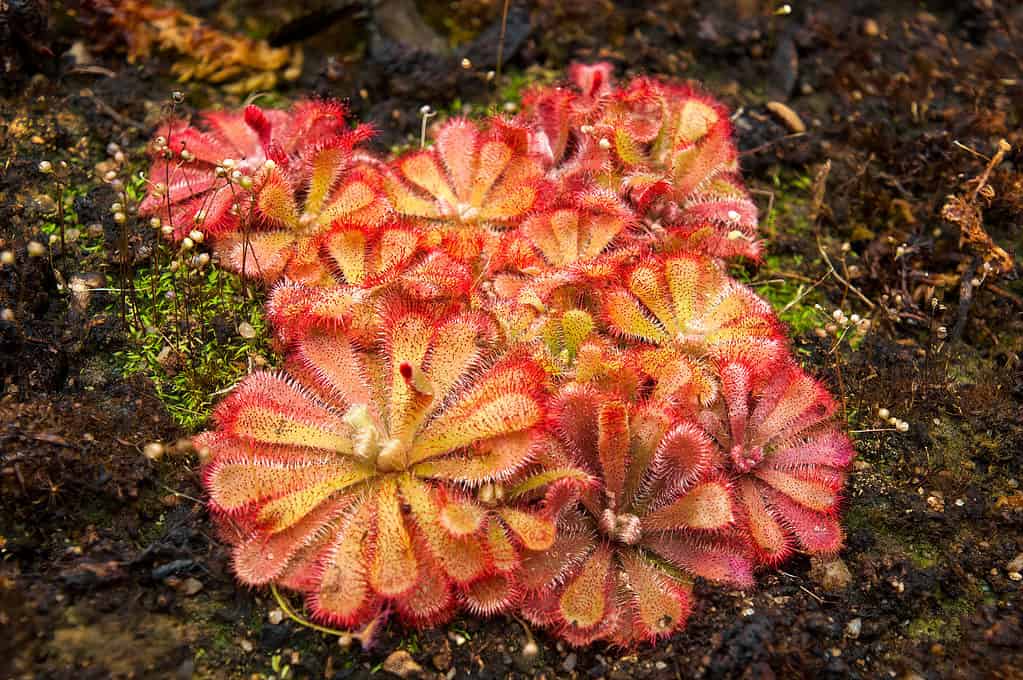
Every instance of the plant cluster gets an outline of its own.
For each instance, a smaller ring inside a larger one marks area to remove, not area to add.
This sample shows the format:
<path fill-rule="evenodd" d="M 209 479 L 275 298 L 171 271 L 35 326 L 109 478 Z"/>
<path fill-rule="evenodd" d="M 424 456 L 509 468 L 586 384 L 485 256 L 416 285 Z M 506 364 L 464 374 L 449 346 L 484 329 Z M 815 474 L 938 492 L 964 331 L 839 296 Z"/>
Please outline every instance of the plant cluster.
<path fill-rule="evenodd" d="M 529 91 L 518 117 L 448 121 L 437 127 L 433 147 L 384 160 L 361 148 L 370 130 L 348 125 L 339 104 L 306 101 L 288 110 L 207 114 L 205 130 L 172 121 L 153 143 L 152 192 L 139 211 L 157 217 L 170 237 L 204 232 L 225 266 L 272 285 L 266 312 L 287 359 L 281 369 L 248 376 L 215 411 L 216 428 L 196 438 L 209 455 L 204 474 L 211 509 L 233 551 L 235 573 L 246 585 L 278 585 L 303 594 L 314 621 L 357 628 L 392 612 L 411 625 L 436 625 L 463 609 L 480 615 L 513 610 L 576 645 L 601 640 L 628 647 L 678 632 L 690 614 L 695 577 L 746 587 L 759 567 L 778 563 L 796 550 L 823 555 L 838 551 L 844 537 L 837 518 L 845 471 L 854 453 L 828 392 L 793 361 L 781 325 L 768 303 L 726 273 L 725 258 L 758 258 L 755 208 L 742 186 L 726 109 L 698 89 L 642 78 L 617 86 L 606 63 L 572 68 L 572 86 Z"/>

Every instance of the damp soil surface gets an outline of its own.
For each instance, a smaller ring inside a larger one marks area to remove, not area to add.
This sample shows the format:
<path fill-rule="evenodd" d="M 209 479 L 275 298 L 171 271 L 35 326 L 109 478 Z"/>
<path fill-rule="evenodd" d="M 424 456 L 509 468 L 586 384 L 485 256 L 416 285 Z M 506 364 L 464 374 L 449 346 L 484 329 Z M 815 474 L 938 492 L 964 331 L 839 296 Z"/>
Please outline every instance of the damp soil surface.
<path fill-rule="evenodd" d="M 510 3 L 500 78 L 495 75 L 502 2 L 298 2 L 271 9 L 247 0 L 179 5 L 222 30 L 273 40 L 305 51 L 301 72 L 263 96 L 282 102 L 311 93 L 347 98 L 356 114 L 383 129 L 382 147 L 416 142 L 423 103 L 445 112 L 509 107 L 522 85 L 559 79 L 572 60 L 611 60 L 619 73 L 699 79 L 732 107 L 745 177 L 761 209 L 767 256 L 735 269 L 782 313 L 800 360 L 838 394 L 859 450 L 843 502 L 847 545 L 834 560 L 798 557 L 758 575 L 756 588 L 742 593 L 699 582 L 689 627 L 655 647 L 571 649 L 511 618 L 459 619 L 439 629 L 414 633 L 388 623 L 368 650 L 291 623 L 268 592 L 238 587 L 202 504 L 198 458 L 148 375 L 124 370 L 122 357 L 132 342 L 119 293 L 153 241 L 142 225 L 123 229 L 111 215 L 116 192 L 103 179 L 118 148 L 126 157 L 119 167 L 145 168 L 144 145 L 170 104 L 182 112 L 243 101 L 216 83 L 174 81 L 175 53 L 128 61 L 127 36 L 112 34 L 102 3 L 25 2 L 0 2 L 0 248 L 14 256 L 0 275 L 0 678 L 354 678 L 397 673 L 407 677 L 758 678 L 1023 678 L 1023 367 L 1023 284 L 997 264 L 1023 248 L 1023 8 L 1001 1 L 795 3 L 786 15 L 772 3 L 596 0 Z M 951 195 L 961 197 L 977 217 L 969 226 L 942 216 Z M 835 309 L 872 320 L 869 332 L 855 336 L 836 323 Z M 48 245 L 44 255 L 30 255 L 30 240 Z M 60 168 L 51 175 L 37 169 L 46 159 Z M 249 366 L 268 360 L 252 351 Z M 523 653 L 533 635 L 536 654 Z"/>

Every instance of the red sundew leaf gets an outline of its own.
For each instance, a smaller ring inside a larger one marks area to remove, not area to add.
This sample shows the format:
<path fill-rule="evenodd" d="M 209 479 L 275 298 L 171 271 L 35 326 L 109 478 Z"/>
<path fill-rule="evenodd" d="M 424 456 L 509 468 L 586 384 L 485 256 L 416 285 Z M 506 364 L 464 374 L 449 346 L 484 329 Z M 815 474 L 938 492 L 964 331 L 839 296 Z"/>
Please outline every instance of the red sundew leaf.
<path fill-rule="evenodd" d="M 834 426 L 830 426 L 804 437 L 798 436 L 777 444 L 770 454 L 766 462 L 775 469 L 786 470 L 797 468 L 819 466 L 827 466 L 840 469 L 846 468 L 851 462 L 856 453 L 849 438 Z"/>
<path fill-rule="evenodd" d="M 623 619 L 631 613 L 628 635 L 615 635 L 615 643 L 630 646 L 641 640 L 651 641 L 668 636 L 684 627 L 692 607 L 689 587 L 677 581 L 633 551 L 621 551 L 620 556 L 623 579 L 620 589 L 627 598 L 623 603 Z"/>
<path fill-rule="evenodd" d="M 612 77 L 614 66 L 608 62 L 598 62 L 593 64 L 572 63 L 568 69 L 569 78 L 585 97 L 593 99 L 609 94 L 612 90 Z"/>
<path fill-rule="evenodd" d="M 727 280 L 725 273 L 715 262 L 706 258 L 686 254 L 670 258 L 665 263 L 664 269 L 673 305 L 681 326 L 703 313 L 709 299 L 713 299 L 721 290 Z"/>
<path fill-rule="evenodd" d="M 470 195 L 477 169 L 474 162 L 479 152 L 480 136 L 475 124 L 464 118 L 455 118 L 445 123 L 438 131 L 436 137 L 436 147 L 438 155 L 443 163 L 458 201 L 464 203 L 470 203 Z M 430 192 L 437 196 L 436 192 Z"/>
<path fill-rule="evenodd" d="M 694 424 L 686 422 L 676 422 L 660 438 L 640 485 L 638 494 L 647 498 L 655 498 L 666 489 L 691 487 L 697 480 L 706 478 L 708 474 L 720 466 L 723 461 L 711 438 L 701 429 Z"/>
<path fill-rule="evenodd" d="M 367 577 L 375 592 L 386 597 L 396 597 L 406 593 L 415 586 L 419 575 L 419 566 L 413 549 L 411 536 L 405 526 L 397 486 L 393 479 L 385 476 L 375 496 L 376 508 L 374 513 L 375 529 L 373 537 L 375 549 Z"/>
<path fill-rule="evenodd" d="M 754 542 L 760 561 L 772 564 L 778 564 L 790 554 L 793 547 L 790 533 L 782 523 L 780 514 L 776 508 L 767 502 L 760 490 L 763 486 L 751 480 L 745 479 L 738 484 L 738 497 L 742 505 L 746 528 Z"/>
<path fill-rule="evenodd" d="M 316 590 L 309 595 L 309 605 L 317 620 L 348 628 L 353 628 L 369 620 L 377 612 L 378 601 L 369 584 L 367 559 L 370 555 L 370 530 L 375 509 L 375 499 L 367 498 L 359 503 L 344 526 L 338 533 L 336 541 L 325 557 L 322 571 Z"/>
<path fill-rule="evenodd" d="M 725 237 L 735 239 L 737 235 L 730 236 L 731 230 L 737 230 L 746 240 L 753 240 L 758 226 L 758 210 L 738 175 L 730 172 L 714 178 L 680 204 L 683 209 L 668 224 L 680 226 L 694 226 L 709 223 L 722 227 L 727 227 L 728 231 L 719 230 Z"/>
<path fill-rule="evenodd" d="M 671 194 L 672 186 L 670 180 L 659 173 L 634 172 L 624 177 L 621 182 L 624 192 L 636 206 L 638 213 L 646 213 L 648 209 L 657 199 Z"/>
<path fill-rule="evenodd" d="M 552 406 L 553 429 L 577 460 L 586 466 L 590 472 L 595 473 L 601 470 L 598 451 L 598 429 L 593 427 L 593 415 L 598 411 L 601 397 L 597 390 L 589 386 L 577 384 L 568 384 L 560 390 Z"/>
<path fill-rule="evenodd" d="M 495 437 L 463 452 L 450 454 L 440 458 L 434 458 L 417 464 L 412 468 L 417 476 L 469 485 L 477 485 L 492 481 L 502 481 L 511 477 L 530 462 L 537 439 L 532 432 L 519 432 L 511 434 Z"/>
<path fill-rule="evenodd" d="M 732 447 L 741 446 L 746 442 L 750 402 L 750 391 L 756 377 L 756 369 L 750 366 L 745 362 L 730 362 L 720 367 L 719 373 L 722 393 L 724 395 L 727 409 L 727 415 L 731 436 L 730 442 Z"/>
<path fill-rule="evenodd" d="M 733 171 L 737 156 L 737 152 L 730 138 L 730 130 L 726 127 L 715 127 L 713 132 L 695 144 L 684 147 L 678 147 L 672 152 L 669 164 L 672 180 L 673 195 L 680 200 L 688 199 L 715 174 Z"/>
<path fill-rule="evenodd" d="M 275 168 L 265 171 L 261 186 L 257 193 L 256 208 L 261 218 L 270 225 L 294 230 L 298 229 L 300 216 L 293 189 L 281 172 Z"/>
<path fill-rule="evenodd" d="M 317 143 L 334 137 L 346 131 L 346 121 L 348 110 L 345 104 L 339 101 L 331 100 L 308 99 L 296 102 L 292 109 L 293 113 L 289 120 L 290 124 L 285 137 L 296 142 Z M 266 111 L 267 115 L 272 115 L 273 111 Z"/>
<path fill-rule="evenodd" d="M 328 525 L 290 558 L 286 566 L 273 580 L 279 587 L 305 593 L 312 593 L 317 589 L 322 570 L 322 565 L 346 519 L 342 518 L 337 521 L 337 525 Z"/>
<path fill-rule="evenodd" d="M 429 356 L 423 368 L 433 386 L 435 401 L 443 402 L 459 384 L 480 367 L 489 354 L 497 338 L 497 331 L 491 319 L 483 314 L 464 313 L 452 316 L 436 327 L 433 332 Z"/>
<path fill-rule="evenodd" d="M 479 148 L 477 155 L 477 165 L 473 175 L 466 202 L 475 207 L 484 207 L 484 199 L 490 194 L 490 202 L 501 203 L 500 192 L 491 193 L 491 189 L 496 188 L 495 184 L 509 166 L 513 158 L 513 150 L 508 144 L 498 140 L 487 140 Z M 516 187 L 514 183 L 509 182 L 510 187 Z"/>
<path fill-rule="evenodd" d="M 494 574 L 473 582 L 464 588 L 461 594 L 462 601 L 466 609 L 477 616 L 492 616 L 507 610 L 517 603 L 521 596 L 520 592 L 514 580 L 503 574 Z"/>
<path fill-rule="evenodd" d="M 381 229 L 376 236 L 375 248 L 367 256 L 367 270 L 371 273 L 370 281 L 378 281 L 382 282 L 394 277 L 397 273 L 404 270 L 421 248 L 423 244 L 423 235 L 417 230 L 402 226 L 394 226 Z"/>
<path fill-rule="evenodd" d="M 502 522 L 493 519 L 488 522 L 486 532 L 485 547 L 489 558 L 497 572 L 504 573 L 518 571 L 521 564 L 521 558 L 506 529 Z"/>
<path fill-rule="evenodd" d="M 370 478 L 373 474 L 372 469 L 361 465 L 353 465 L 350 470 L 342 466 L 336 470 L 326 470 L 320 480 L 306 487 L 284 493 L 261 505 L 257 513 L 256 518 L 262 530 L 273 533 L 285 530 L 301 520 L 322 503 L 338 492 L 354 486 Z"/>
<path fill-rule="evenodd" d="M 613 129 L 613 148 L 618 157 L 619 161 L 626 166 L 640 165 L 647 162 L 647 157 L 639 142 L 625 127 Z"/>
<path fill-rule="evenodd" d="M 486 221 L 503 222 L 508 222 L 525 215 L 536 203 L 540 192 L 533 186 L 522 184 L 513 184 L 511 180 L 506 178 L 495 188 L 479 213 L 479 218 Z"/>
<path fill-rule="evenodd" d="M 794 436 L 828 419 L 835 413 L 836 405 L 825 388 L 793 363 L 785 369 L 778 371 L 766 385 L 750 416 L 750 428 L 756 433 L 751 437 L 754 445 L 765 444 L 776 439 Z"/>
<path fill-rule="evenodd" d="M 518 611 L 525 620 L 536 626 L 543 627 L 557 628 L 561 621 L 558 605 L 558 599 L 556 590 L 537 596 L 525 597 Z"/>
<path fill-rule="evenodd" d="M 657 265 L 661 263 L 654 262 L 649 264 L 641 264 L 631 270 L 627 275 L 627 286 L 629 290 L 635 297 L 658 321 L 669 332 L 678 330 L 680 325 L 677 320 L 668 293 L 665 269 L 670 273 L 670 268 Z"/>
<path fill-rule="evenodd" d="M 525 549 L 535 551 L 542 551 L 550 548 L 554 544 L 556 527 L 552 521 L 535 513 L 526 512 L 515 508 L 506 507 L 498 509 L 497 513 Z"/>
<path fill-rule="evenodd" d="M 705 536 L 699 536 L 680 533 L 658 534 L 644 538 L 641 545 L 668 562 L 690 574 L 716 582 L 729 583 L 742 588 L 747 588 L 753 585 L 753 563 L 737 541 Z"/>
<path fill-rule="evenodd" d="M 186 163 L 181 157 L 181 152 L 187 150 L 195 159 L 186 162 L 188 166 L 211 171 L 223 159 L 229 157 L 243 157 L 247 154 L 260 157 L 261 151 L 257 140 L 250 136 L 248 140 L 239 140 L 237 145 L 212 126 L 210 134 L 181 122 L 177 124 L 173 122 L 158 127 L 157 134 L 165 136 L 167 149 L 172 153 L 171 162 L 177 165 Z M 222 115 L 212 114 L 204 118 L 207 123 L 224 123 L 224 127 L 237 129 L 239 116 L 227 114 Z M 164 181 L 163 176 L 154 176 L 154 181 Z"/>
<path fill-rule="evenodd" d="M 563 622 L 560 632 L 563 637 L 573 644 L 585 644 L 602 636 L 606 629 L 613 627 L 617 612 L 614 594 L 615 579 L 612 569 L 612 552 L 606 545 L 600 544 L 574 574 L 570 576 L 559 597 L 558 612 Z"/>
<path fill-rule="evenodd" d="M 720 226 L 706 221 L 701 221 L 693 225 L 671 227 L 663 241 L 664 252 L 688 251 L 704 253 L 712 257 L 724 259 L 746 258 L 754 262 L 759 262 L 762 254 L 762 244 L 757 240 L 744 236 L 736 230 L 729 230 L 725 234 Z"/>
<path fill-rule="evenodd" d="M 297 341 L 288 362 L 300 364 L 326 390 L 333 396 L 332 402 L 338 409 L 356 405 L 364 405 L 379 423 L 383 424 L 382 415 L 377 408 L 379 397 L 370 381 L 369 370 L 364 357 L 344 334 L 311 334 Z"/>
<path fill-rule="evenodd" d="M 663 346 L 672 341 L 681 349 L 697 356 L 731 346 L 751 346 L 757 343 L 766 343 L 773 348 L 780 334 L 779 326 L 769 305 L 744 286 L 729 279 L 716 263 L 702 255 L 681 254 L 641 264 L 626 272 L 626 288 L 612 288 L 605 297 L 605 314 L 612 331 L 624 337 L 634 337 Z"/>
<path fill-rule="evenodd" d="M 181 240 L 193 230 L 200 229 L 205 233 L 215 235 L 234 229 L 239 221 L 238 215 L 242 212 L 242 207 L 248 205 L 249 194 L 237 194 L 221 180 L 215 177 L 212 169 L 199 169 L 174 167 L 167 178 L 156 166 L 153 170 L 163 179 L 158 183 L 165 188 L 158 191 L 154 189 L 139 206 L 139 214 L 143 216 L 156 215 L 161 221 L 163 226 L 173 226 L 173 239 Z"/>
<path fill-rule="evenodd" d="M 257 373 L 246 378 L 213 414 L 222 430 L 247 441 L 269 444 L 289 445 L 347 454 L 352 452 L 351 431 L 334 413 L 317 402 L 304 390 L 281 376 L 267 373 Z"/>
<path fill-rule="evenodd" d="M 523 93 L 523 108 L 531 113 L 530 120 L 545 136 L 549 150 L 549 162 L 553 163 L 563 159 L 568 143 L 570 132 L 569 124 L 570 104 L 575 95 L 565 88 L 535 88 Z"/>
<path fill-rule="evenodd" d="M 652 401 L 692 407 L 713 403 L 717 397 L 718 385 L 711 372 L 710 368 L 676 346 L 671 345 L 642 350 L 637 353 L 639 366 L 645 374 L 655 379 L 656 383 L 650 397 Z"/>
<path fill-rule="evenodd" d="M 575 359 L 575 382 L 588 383 L 605 393 L 614 394 L 627 401 L 632 401 L 636 399 L 642 386 L 643 378 L 637 362 L 632 354 L 622 352 L 602 338 L 590 338 L 581 344 Z"/>
<path fill-rule="evenodd" d="M 288 529 L 271 535 L 258 532 L 236 546 L 232 553 L 232 566 L 240 581 L 249 585 L 262 585 L 278 579 L 302 551 L 338 529 L 339 519 L 355 502 L 350 496 L 323 503 Z"/>
<path fill-rule="evenodd" d="M 544 551 L 525 553 L 518 576 L 520 584 L 529 593 L 544 593 L 549 592 L 564 583 L 568 574 L 586 560 L 594 549 L 595 537 L 584 532 L 570 536 L 564 532 L 559 532 L 553 545 Z"/>
<path fill-rule="evenodd" d="M 736 520 L 733 511 L 730 490 L 724 482 L 712 481 L 698 484 L 683 492 L 668 503 L 649 512 L 642 519 L 643 531 L 673 531 L 683 529 L 718 530 L 728 527 Z"/>
<path fill-rule="evenodd" d="M 385 193 L 398 214 L 410 217 L 416 217 L 436 219 L 442 217 L 439 205 L 434 198 L 424 198 L 411 189 L 402 181 L 392 173 L 384 173 L 381 178 Z M 417 161 L 411 166 L 414 171 L 417 167 L 417 163 L 423 163 L 423 161 Z M 399 164 L 398 167 L 404 172 L 403 166 Z"/>
<path fill-rule="evenodd" d="M 172 160 L 156 159 L 151 167 L 149 178 L 154 184 L 153 189 L 139 205 L 139 214 L 148 215 L 170 206 L 200 198 L 214 187 L 223 187 L 226 183 L 215 175 L 215 161 L 210 163 L 197 161 L 188 163 Z M 227 193 L 232 193 L 226 186 Z"/>
<path fill-rule="evenodd" d="M 658 321 L 627 291 L 621 288 L 615 288 L 604 294 L 603 307 L 604 315 L 611 330 L 623 337 L 659 344 L 667 342 L 671 337 L 660 325 Z"/>
<path fill-rule="evenodd" d="M 362 229 L 355 228 L 336 228 L 323 237 L 323 247 L 336 267 L 336 277 L 340 283 L 362 286 L 372 274 L 367 266 L 368 246 L 369 235 Z"/>
<path fill-rule="evenodd" d="M 604 484 L 604 491 L 608 496 L 610 509 L 616 510 L 624 504 L 623 492 L 625 488 L 627 472 L 630 462 L 630 436 L 628 414 L 624 403 L 604 403 L 597 413 L 596 424 L 598 433 L 597 442 L 597 451 Z"/>
<path fill-rule="evenodd" d="M 351 149 L 338 142 L 317 149 L 311 154 L 303 173 L 308 178 L 304 206 L 305 211 L 314 214 L 321 212 L 328 198 L 347 169 Z"/>
<path fill-rule="evenodd" d="M 473 282 L 471 272 L 467 266 L 453 259 L 442 252 L 431 252 L 418 263 L 411 266 L 398 280 L 401 290 L 413 298 L 427 300 L 463 297 L 468 296 L 469 289 Z"/>
<path fill-rule="evenodd" d="M 235 121 L 233 116 L 227 119 L 223 116 L 217 117 L 215 113 L 207 115 L 207 121 L 211 126 L 218 127 L 221 135 L 225 137 L 238 149 L 253 147 L 253 135 L 257 143 L 264 148 L 270 146 L 272 133 L 272 125 L 260 108 L 254 105 L 247 105 L 243 112 L 244 125 L 240 125 Z"/>
<path fill-rule="evenodd" d="M 268 297 L 266 311 L 278 337 L 284 345 L 289 345 L 315 329 L 337 332 L 343 328 L 354 341 L 359 334 L 354 330 L 358 325 L 356 321 L 366 315 L 367 311 L 362 290 L 354 287 L 343 286 L 323 287 L 312 287 L 288 281 L 277 283 Z"/>
<path fill-rule="evenodd" d="M 475 535 L 469 535 L 458 538 L 451 536 L 449 532 L 443 529 L 439 517 L 439 508 L 435 493 L 428 484 L 406 474 L 400 481 L 402 498 L 408 505 L 416 527 L 415 531 L 418 536 L 422 537 L 432 559 L 445 574 L 455 583 L 464 584 L 471 582 L 490 572 L 492 568 L 481 542 Z"/>
<path fill-rule="evenodd" d="M 540 422 L 544 414 L 544 406 L 539 396 L 545 379 L 541 368 L 530 360 L 511 358 L 491 368 L 469 388 L 458 395 L 420 434 L 411 461 L 417 463 L 492 438 L 528 430 Z"/>
<path fill-rule="evenodd" d="M 584 214 L 577 210 L 562 209 L 538 214 L 527 219 L 521 226 L 521 233 L 531 241 L 547 262 L 554 266 L 562 267 L 597 257 L 627 226 L 626 220 L 617 215 L 599 214 Z"/>
<path fill-rule="evenodd" d="M 825 513 L 834 510 L 839 500 L 838 491 L 841 485 L 841 478 L 832 480 L 816 479 L 814 473 L 803 471 L 784 472 L 777 470 L 762 467 L 755 472 L 756 476 L 767 484 L 808 509 Z"/>
<path fill-rule="evenodd" d="M 580 215 L 574 210 L 560 210 L 552 213 L 536 215 L 522 223 L 521 232 L 533 242 L 548 262 L 556 266 L 564 266 L 575 261 L 578 254 L 579 224 Z"/>
<path fill-rule="evenodd" d="M 447 178 L 440 165 L 433 155 L 428 152 L 420 152 L 409 156 L 399 162 L 399 167 L 404 175 L 410 182 L 424 190 L 438 201 L 453 207 L 458 204 L 458 199 L 450 185 Z"/>
<path fill-rule="evenodd" d="M 311 489 L 328 480 L 353 479 L 357 481 L 366 477 L 366 473 L 358 463 L 341 457 L 300 448 L 282 447 L 253 449 L 239 442 L 235 447 L 224 441 L 230 448 L 224 450 L 218 445 L 218 455 L 204 470 L 204 483 L 216 510 L 228 513 L 240 512 L 259 502 Z"/>
<path fill-rule="evenodd" d="M 286 252 L 290 252 L 290 256 L 284 270 L 284 276 L 288 279 L 313 287 L 333 285 L 334 279 L 327 264 L 320 256 L 317 239 L 313 237 L 301 234 L 296 236 L 294 247 Z"/>
<path fill-rule="evenodd" d="M 422 627 L 436 625 L 445 621 L 455 613 L 456 597 L 451 582 L 431 560 L 428 550 L 420 539 L 414 542 L 419 569 L 418 579 L 412 589 L 396 601 L 396 608 L 403 621 L 409 624 Z"/>
<path fill-rule="evenodd" d="M 829 555 L 836 553 L 842 547 L 844 540 L 844 533 L 836 517 L 831 513 L 815 512 L 799 504 L 783 494 L 768 487 L 762 490 L 804 550 L 810 553 Z"/>
<path fill-rule="evenodd" d="M 220 256 L 221 263 L 225 268 L 251 278 L 260 278 L 266 281 L 275 281 L 279 279 L 294 250 L 295 239 L 291 232 L 280 230 L 265 232 L 254 232 L 247 234 L 233 234 L 217 241 L 215 247 Z"/>
<path fill-rule="evenodd" d="M 316 218 L 316 223 L 320 229 L 325 229 L 335 222 L 342 221 L 363 225 L 375 225 L 387 217 L 388 209 L 378 193 L 369 183 L 360 179 L 354 179 L 342 183 L 328 199 L 326 205 Z"/>
<path fill-rule="evenodd" d="M 639 77 L 631 81 L 625 90 L 616 93 L 617 107 L 620 111 L 621 125 L 631 138 L 643 144 L 653 142 L 661 131 L 665 117 L 663 91 L 660 83 L 652 79 Z"/>
<path fill-rule="evenodd" d="M 409 311 L 404 313 L 392 312 L 385 321 L 386 354 L 388 358 L 387 377 L 389 387 L 388 402 L 390 408 L 387 416 L 388 430 L 392 437 L 409 440 L 426 414 L 424 407 L 428 404 L 428 396 L 417 392 L 402 370 L 403 365 L 411 371 L 419 371 L 429 350 L 433 329 L 433 322 L 426 314 Z"/>
<path fill-rule="evenodd" d="M 470 499 L 453 493 L 445 493 L 441 492 L 439 501 L 440 509 L 438 513 L 438 518 L 441 526 L 456 538 L 476 534 L 482 528 L 486 515 L 485 509 Z"/>
<path fill-rule="evenodd" d="M 669 134 L 668 142 L 671 148 L 683 147 L 702 140 L 728 119 L 727 111 L 709 97 L 698 93 L 689 87 L 663 86 L 662 93 L 665 98 L 669 117 L 667 130 Z"/>

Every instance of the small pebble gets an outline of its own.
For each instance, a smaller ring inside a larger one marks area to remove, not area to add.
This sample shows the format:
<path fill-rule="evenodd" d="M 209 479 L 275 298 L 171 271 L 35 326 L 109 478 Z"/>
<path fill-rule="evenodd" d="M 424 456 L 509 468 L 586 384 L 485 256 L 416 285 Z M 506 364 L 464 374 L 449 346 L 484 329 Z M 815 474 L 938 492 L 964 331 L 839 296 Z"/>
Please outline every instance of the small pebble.
<path fill-rule="evenodd" d="M 189 577 L 183 581 L 181 588 L 182 592 L 187 596 L 194 596 L 203 589 L 203 583 L 194 577 Z"/>
<path fill-rule="evenodd" d="M 154 461 L 159 460 L 163 455 L 165 451 L 165 448 L 163 444 L 159 442 L 151 442 L 146 444 L 143 450 L 143 455 L 148 459 Z"/>
<path fill-rule="evenodd" d="M 772 113 L 793 133 L 802 133 L 806 132 L 806 125 L 795 111 L 782 102 L 772 101 L 766 104 L 767 109 Z"/>
<path fill-rule="evenodd" d="M 810 577 L 827 591 L 840 591 L 845 589 L 852 583 L 852 574 L 844 561 L 840 558 L 824 561 L 814 558 L 811 562 Z"/>
<path fill-rule="evenodd" d="M 256 336 L 256 332 L 252 325 L 244 321 L 239 324 L 237 329 L 240 336 L 246 339 L 251 339 Z"/>
<path fill-rule="evenodd" d="M 575 669 L 577 662 L 577 657 L 576 653 L 572 652 L 567 655 L 564 660 L 562 664 L 562 669 L 567 672 L 571 672 Z"/>
<path fill-rule="evenodd" d="M 57 212 L 58 208 L 56 201 L 52 197 L 47 194 L 39 194 L 34 197 L 34 201 L 39 211 L 43 214 L 49 215 Z"/>
<path fill-rule="evenodd" d="M 859 637 L 862 629 L 862 619 L 858 617 L 848 622 L 845 628 L 845 632 L 848 637 L 855 639 Z"/>
<path fill-rule="evenodd" d="M 384 671 L 402 678 L 418 677 L 423 674 L 423 669 L 412 657 L 406 650 L 394 650 L 385 660 L 382 667 Z"/>

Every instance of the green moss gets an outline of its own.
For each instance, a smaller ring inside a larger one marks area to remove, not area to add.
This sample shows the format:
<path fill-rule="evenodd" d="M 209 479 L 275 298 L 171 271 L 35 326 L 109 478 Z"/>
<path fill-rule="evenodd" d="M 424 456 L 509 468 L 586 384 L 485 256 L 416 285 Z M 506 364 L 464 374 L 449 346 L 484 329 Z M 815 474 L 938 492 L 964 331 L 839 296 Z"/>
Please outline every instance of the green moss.
<path fill-rule="evenodd" d="M 941 615 L 921 617 L 912 621 L 907 628 L 907 634 L 914 639 L 928 639 L 942 641 L 957 638 L 959 634 L 958 623 L 947 620 Z"/>
<path fill-rule="evenodd" d="M 746 265 L 737 265 L 732 268 L 733 275 L 753 287 L 760 296 L 767 300 L 795 335 L 808 334 L 827 323 L 826 315 L 816 306 L 827 307 L 827 301 L 819 285 L 814 285 L 820 277 L 821 264 L 807 253 L 815 250 L 789 248 L 783 252 L 768 252 L 757 269 Z M 808 216 L 811 198 L 813 179 L 807 174 L 777 173 L 771 177 L 771 186 L 763 191 L 770 192 L 769 209 L 761 221 L 760 234 L 765 243 L 790 243 L 798 247 L 813 239 L 813 225 Z"/>
<path fill-rule="evenodd" d="M 953 599 L 941 600 L 939 612 L 919 617 L 911 621 L 907 628 L 907 635 L 913 639 L 927 639 L 942 642 L 952 642 L 957 640 L 961 637 L 960 619 L 974 610 L 976 604 L 966 597 Z"/>
<path fill-rule="evenodd" d="M 138 270 L 126 303 L 126 318 L 129 326 L 127 347 L 113 356 L 124 375 L 143 373 L 153 380 L 157 393 L 174 419 L 185 428 L 194 429 L 206 420 L 213 404 L 221 394 L 249 371 L 258 357 L 270 358 L 269 333 L 262 312 L 262 300 L 235 275 L 210 266 L 200 270 L 189 270 L 184 266 L 173 272 L 165 259 Z M 253 339 L 242 338 L 237 329 L 242 322 L 249 324 L 255 332 Z M 111 312 L 120 314 L 120 303 L 114 300 Z"/>
<path fill-rule="evenodd" d="M 750 268 L 744 265 L 734 265 L 731 270 L 734 276 L 750 286 L 762 297 L 770 303 L 782 321 L 789 326 L 793 334 L 800 335 L 808 334 L 826 322 L 824 314 L 814 306 L 826 302 L 821 293 L 810 283 L 793 278 L 791 274 L 798 274 L 806 269 L 803 256 L 797 255 L 767 255 L 754 276 Z"/>

